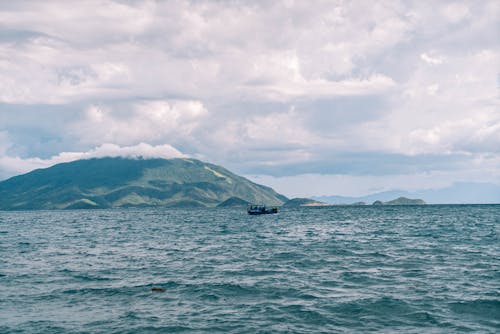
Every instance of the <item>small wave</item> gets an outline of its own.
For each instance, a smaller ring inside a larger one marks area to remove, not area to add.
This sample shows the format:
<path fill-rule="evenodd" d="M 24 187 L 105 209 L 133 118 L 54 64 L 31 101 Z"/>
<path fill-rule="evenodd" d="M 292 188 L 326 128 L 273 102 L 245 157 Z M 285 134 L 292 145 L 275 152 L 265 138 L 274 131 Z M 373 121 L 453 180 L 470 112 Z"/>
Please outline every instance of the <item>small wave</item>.
<path fill-rule="evenodd" d="M 307 324 L 322 325 L 333 323 L 333 319 L 320 313 L 319 311 L 311 309 L 303 305 L 288 305 L 286 306 L 280 307 L 280 310 L 298 320 L 302 322 Z"/>
<path fill-rule="evenodd" d="M 420 312 L 416 312 L 410 313 L 406 315 L 408 319 L 413 321 L 416 323 L 423 323 L 428 324 L 435 325 L 439 324 L 439 321 L 433 316 L 429 313 L 424 311 L 418 311 Z"/>
<path fill-rule="evenodd" d="M 41 320 L 39 321 L 29 321 L 18 326 L 16 326 L 15 330 L 12 330 L 11 333 L 21 333 L 25 332 L 26 333 L 62 333 L 66 332 L 65 328 L 59 325 L 60 323 L 52 321 Z M 9 334 L 9 331 L 4 332 Z"/>
<path fill-rule="evenodd" d="M 281 252 L 275 254 L 272 259 L 273 261 L 276 260 L 291 260 L 304 258 L 306 255 L 302 253 L 288 252 Z"/>
<path fill-rule="evenodd" d="M 335 314 L 339 314 L 343 316 L 367 316 L 386 317 L 405 316 L 414 313 L 415 311 L 409 304 L 402 300 L 389 297 L 383 297 L 378 299 L 362 299 L 354 301 L 342 303 L 329 307 L 330 310 Z"/>
<path fill-rule="evenodd" d="M 200 299 L 204 301 L 215 302 L 219 300 L 220 298 L 220 297 L 214 294 L 202 294 L 201 296 L 200 294 Z"/>
<path fill-rule="evenodd" d="M 130 291 L 130 288 L 114 288 L 108 287 L 110 288 L 83 288 L 69 289 L 62 291 L 63 294 L 78 295 L 108 295 L 106 296 L 114 295 L 122 293 L 126 293 L 127 290 Z"/>
<path fill-rule="evenodd" d="M 128 333 L 132 334 L 141 333 L 171 333 L 192 332 L 195 328 L 179 325 L 172 325 L 170 326 L 135 326 L 137 327 L 132 326 L 132 328 L 128 327 L 127 329 L 120 329 L 117 331 L 112 331 L 112 333 L 128 334 Z"/>
<path fill-rule="evenodd" d="M 167 289 L 179 285 L 174 282 L 168 282 L 166 283 L 161 283 L 141 285 L 132 286 L 110 287 L 103 287 L 99 288 L 91 287 L 86 287 L 71 289 L 63 290 L 62 293 L 72 295 L 99 295 L 110 296 L 117 295 L 121 294 L 130 296 L 130 295 L 150 293 L 152 287 L 156 287 L 158 286 Z"/>
<path fill-rule="evenodd" d="M 206 284 L 205 287 L 206 288 L 224 296 L 244 296 L 253 295 L 257 292 L 256 289 L 238 284 L 226 283 L 221 283 L 219 284 Z"/>
<path fill-rule="evenodd" d="M 74 278 L 84 282 L 103 281 L 110 281 L 114 280 L 113 278 L 105 277 L 100 276 L 83 274 L 78 274 L 80 275 L 75 275 L 73 276 Z"/>
<path fill-rule="evenodd" d="M 231 274 L 232 276 L 253 277 L 260 277 L 273 276 L 278 275 L 282 273 L 282 271 L 277 270 L 249 269 L 243 269 L 245 270 L 237 271 L 232 271 Z"/>
<path fill-rule="evenodd" d="M 345 272 L 344 272 L 340 275 L 341 279 L 345 282 L 357 284 L 370 284 L 377 283 L 380 279 L 375 277 L 374 276 L 367 272 L 353 272 L 347 271 Z"/>
<path fill-rule="evenodd" d="M 328 261 L 323 259 L 318 259 L 304 258 L 306 259 L 295 261 L 294 263 L 294 267 L 298 269 L 306 269 L 323 268 L 331 264 L 332 263 Z"/>
<path fill-rule="evenodd" d="M 500 300 L 495 300 L 477 299 L 475 300 L 449 303 L 449 308 L 454 312 L 461 315 L 468 315 L 480 318 L 489 319 L 500 319 Z"/>

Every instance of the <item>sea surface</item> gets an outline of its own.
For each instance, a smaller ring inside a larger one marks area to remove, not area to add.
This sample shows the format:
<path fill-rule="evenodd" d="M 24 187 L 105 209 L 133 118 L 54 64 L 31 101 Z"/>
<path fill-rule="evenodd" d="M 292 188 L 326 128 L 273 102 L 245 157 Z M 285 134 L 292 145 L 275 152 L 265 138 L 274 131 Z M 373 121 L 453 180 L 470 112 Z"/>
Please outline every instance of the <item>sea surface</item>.
<path fill-rule="evenodd" d="M 185 210 L 163 209 L 142 209 L 10 212 L 0 212 L 0 333 L 358 333 L 369 332 L 392 333 L 500 333 L 500 205 L 429 205 L 423 206 L 306 208 L 283 210 L 278 215 L 248 216 L 244 210 L 232 209 Z M 162 288 L 162 293 L 151 289 Z"/>

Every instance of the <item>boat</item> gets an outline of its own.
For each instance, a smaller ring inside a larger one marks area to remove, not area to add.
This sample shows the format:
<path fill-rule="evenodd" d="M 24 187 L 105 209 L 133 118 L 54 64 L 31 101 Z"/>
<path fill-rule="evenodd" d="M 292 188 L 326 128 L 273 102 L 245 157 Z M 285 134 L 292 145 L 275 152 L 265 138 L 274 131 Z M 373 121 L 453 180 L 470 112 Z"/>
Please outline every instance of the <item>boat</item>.
<path fill-rule="evenodd" d="M 273 214 L 278 213 L 278 208 L 276 207 L 267 208 L 265 205 L 250 205 L 247 207 L 247 211 L 249 215 L 254 215 L 269 214 Z"/>

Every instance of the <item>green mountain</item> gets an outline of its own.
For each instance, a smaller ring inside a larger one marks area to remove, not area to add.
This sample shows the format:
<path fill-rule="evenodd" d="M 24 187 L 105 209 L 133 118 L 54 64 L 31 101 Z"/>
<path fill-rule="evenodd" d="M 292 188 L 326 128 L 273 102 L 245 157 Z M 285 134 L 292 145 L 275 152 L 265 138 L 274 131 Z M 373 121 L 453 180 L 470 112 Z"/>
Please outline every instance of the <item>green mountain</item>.
<path fill-rule="evenodd" d="M 58 164 L 46 169 L 40 169 L 0 182 L 0 210 L 65 209 L 78 209 L 149 206 L 180 207 L 213 207 L 233 197 L 252 203 L 265 203 L 269 205 L 280 205 L 289 199 L 277 193 L 273 189 L 254 183 L 219 166 L 192 159 L 138 159 L 116 158 L 99 158 Z"/>

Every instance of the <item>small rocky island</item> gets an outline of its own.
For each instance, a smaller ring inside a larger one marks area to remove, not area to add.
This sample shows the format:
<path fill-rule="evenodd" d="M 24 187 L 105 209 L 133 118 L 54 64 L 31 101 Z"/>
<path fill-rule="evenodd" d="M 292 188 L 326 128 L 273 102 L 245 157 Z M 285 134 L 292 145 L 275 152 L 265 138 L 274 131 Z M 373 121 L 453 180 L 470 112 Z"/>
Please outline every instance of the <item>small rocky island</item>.
<path fill-rule="evenodd" d="M 425 201 L 421 199 L 411 199 L 404 197 L 400 197 L 398 198 L 390 201 L 384 202 L 377 200 L 371 204 L 375 206 L 380 205 L 426 205 Z"/>

